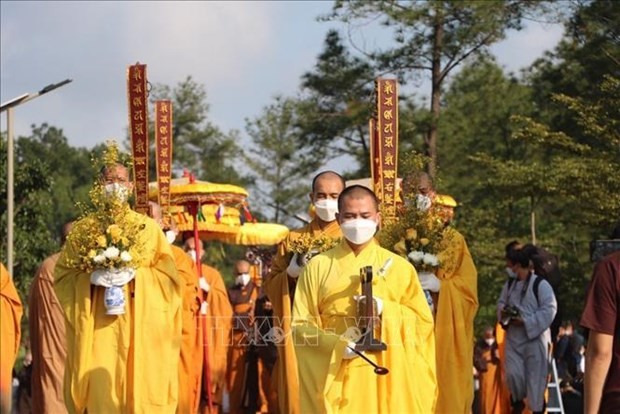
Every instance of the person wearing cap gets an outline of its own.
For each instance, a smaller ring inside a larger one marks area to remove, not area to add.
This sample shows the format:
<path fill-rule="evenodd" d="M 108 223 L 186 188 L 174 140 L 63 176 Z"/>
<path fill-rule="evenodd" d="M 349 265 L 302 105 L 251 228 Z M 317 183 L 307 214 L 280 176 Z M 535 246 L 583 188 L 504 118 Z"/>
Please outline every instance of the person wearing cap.
<path fill-rule="evenodd" d="M 436 206 L 436 212 L 445 221 L 444 237 L 447 246 L 438 256 L 440 264 L 436 274 L 428 273 L 420 279 L 422 288 L 437 294 L 435 325 L 437 368 L 437 377 L 439 392 L 436 413 L 468 413 L 473 403 L 473 378 L 471 374 L 473 367 L 474 319 L 478 308 L 477 285 L 477 272 L 466 242 L 464 236 L 453 227 L 449 225 L 453 219 L 456 202 L 452 196 L 437 194 L 432 201 Z"/>

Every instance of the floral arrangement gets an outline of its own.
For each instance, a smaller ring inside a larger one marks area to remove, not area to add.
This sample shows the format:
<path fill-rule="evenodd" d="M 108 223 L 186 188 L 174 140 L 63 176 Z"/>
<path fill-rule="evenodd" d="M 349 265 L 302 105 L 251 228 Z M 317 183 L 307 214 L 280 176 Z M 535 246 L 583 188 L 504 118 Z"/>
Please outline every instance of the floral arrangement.
<path fill-rule="evenodd" d="M 335 247 L 340 242 L 340 238 L 333 238 L 323 234 L 315 237 L 310 234 L 302 234 L 301 236 L 288 242 L 288 251 L 298 255 L 298 264 L 303 265 L 309 261 L 314 256 Z"/>
<path fill-rule="evenodd" d="M 106 197 L 104 186 L 98 177 L 89 193 L 91 205 L 77 204 L 82 212 L 81 217 L 69 235 L 67 241 L 74 251 L 77 262 L 69 265 L 89 274 L 98 269 L 106 269 L 137 268 L 143 255 L 143 242 L 139 238 L 144 225 L 141 221 L 136 219 L 136 215 L 130 214 L 131 209 L 128 203 L 115 197 Z M 103 166 L 115 165 L 121 163 L 116 142 L 109 142 L 103 156 Z M 95 169 L 99 172 L 101 166 L 100 162 L 93 162 Z"/>
<path fill-rule="evenodd" d="M 432 207 L 425 211 L 416 208 L 416 219 L 412 222 L 410 227 L 405 230 L 405 234 L 394 247 L 394 250 L 401 254 L 406 255 L 409 260 L 419 272 L 435 272 L 439 267 L 441 263 L 438 254 L 445 249 L 444 237 L 445 231 L 445 225 L 440 217 L 435 214 L 433 214 Z"/>

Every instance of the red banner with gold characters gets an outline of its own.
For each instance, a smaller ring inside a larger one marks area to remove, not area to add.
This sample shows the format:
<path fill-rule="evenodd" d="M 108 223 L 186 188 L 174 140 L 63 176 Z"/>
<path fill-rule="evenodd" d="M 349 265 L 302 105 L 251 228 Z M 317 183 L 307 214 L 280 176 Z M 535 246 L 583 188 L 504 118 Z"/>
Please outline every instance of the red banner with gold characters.
<path fill-rule="evenodd" d="M 140 213 L 148 215 L 148 153 L 149 149 L 148 136 L 148 115 L 146 65 L 138 64 L 128 66 L 127 77 L 130 133 L 134 168 L 134 188 L 136 201 L 135 210 Z"/>
<path fill-rule="evenodd" d="M 155 130 L 156 152 L 157 179 L 158 187 L 158 202 L 164 213 L 164 220 L 167 225 L 170 215 L 169 209 L 170 205 L 170 184 L 172 168 L 172 132 L 173 126 L 172 119 L 172 104 L 170 100 L 159 100 L 155 102 Z"/>
<path fill-rule="evenodd" d="M 376 79 L 376 86 L 377 111 L 376 118 L 376 139 L 375 146 L 378 147 L 379 160 L 378 165 L 379 173 L 377 176 L 381 184 L 381 191 L 378 195 L 382 204 L 384 212 L 388 219 L 396 217 L 396 187 L 398 156 L 398 85 L 396 80 L 392 79 Z"/>

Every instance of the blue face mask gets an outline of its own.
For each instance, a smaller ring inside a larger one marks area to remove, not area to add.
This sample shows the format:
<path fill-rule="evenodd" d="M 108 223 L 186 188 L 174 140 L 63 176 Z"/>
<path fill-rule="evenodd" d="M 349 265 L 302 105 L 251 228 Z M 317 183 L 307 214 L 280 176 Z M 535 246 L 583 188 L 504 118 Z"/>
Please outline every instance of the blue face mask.
<path fill-rule="evenodd" d="M 511 269 L 513 268 L 507 267 L 506 268 L 506 273 L 507 273 L 509 278 L 511 279 L 515 279 L 517 278 L 517 274 Z"/>

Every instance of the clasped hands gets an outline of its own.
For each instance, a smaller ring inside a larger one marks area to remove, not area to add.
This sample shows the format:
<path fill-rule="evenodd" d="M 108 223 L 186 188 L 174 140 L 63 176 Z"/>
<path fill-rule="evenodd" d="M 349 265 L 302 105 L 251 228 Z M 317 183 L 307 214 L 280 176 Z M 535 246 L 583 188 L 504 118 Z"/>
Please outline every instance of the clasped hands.
<path fill-rule="evenodd" d="M 123 286 L 135 278 L 136 269 L 132 268 L 122 268 L 120 269 L 98 269 L 92 272 L 90 278 L 91 284 L 108 288 L 114 286 Z"/>

